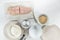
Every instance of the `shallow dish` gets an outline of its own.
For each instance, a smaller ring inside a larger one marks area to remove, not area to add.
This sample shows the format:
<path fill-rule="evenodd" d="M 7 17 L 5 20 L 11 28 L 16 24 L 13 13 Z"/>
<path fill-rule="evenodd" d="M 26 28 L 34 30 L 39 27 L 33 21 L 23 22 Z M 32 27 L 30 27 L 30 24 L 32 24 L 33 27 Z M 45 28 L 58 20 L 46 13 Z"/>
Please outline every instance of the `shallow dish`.
<path fill-rule="evenodd" d="M 17 21 L 11 21 L 5 25 L 4 32 L 5 36 L 9 39 L 14 39 L 15 40 L 16 39 L 20 39 L 23 35 L 23 30 L 20 25 L 19 26 Z"/>

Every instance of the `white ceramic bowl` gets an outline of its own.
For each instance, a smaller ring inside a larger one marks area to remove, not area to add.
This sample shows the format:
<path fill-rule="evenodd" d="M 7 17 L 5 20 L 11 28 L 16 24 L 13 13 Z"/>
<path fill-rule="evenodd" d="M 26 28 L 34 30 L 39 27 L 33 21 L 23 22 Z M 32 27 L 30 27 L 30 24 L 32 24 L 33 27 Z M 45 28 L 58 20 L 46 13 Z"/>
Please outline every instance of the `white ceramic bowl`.
<path fill-rule="evenodd" d="M 4 32 L 5 36 L 9 39 L 14 39 L 15 40 L 16 39 L 20 39 L 22 37 L 23 33 L 23 29 L 17 24 L 16 25 L 17 21 L 12 21 L 10 22 L 5 25 Z"/>

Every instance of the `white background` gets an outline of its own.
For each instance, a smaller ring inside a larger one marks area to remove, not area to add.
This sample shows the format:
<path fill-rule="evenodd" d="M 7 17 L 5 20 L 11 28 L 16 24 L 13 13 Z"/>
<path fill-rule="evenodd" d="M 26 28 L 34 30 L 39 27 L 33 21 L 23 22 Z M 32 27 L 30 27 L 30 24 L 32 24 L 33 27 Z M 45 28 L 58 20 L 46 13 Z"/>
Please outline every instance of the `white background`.
<path fill-rule="evenodd" d="M 60 0 L 0 0 L 0 40 L 7 40 L 4 36 L 3 32 L 4 28 L 5 25 L 8 20 L 7 21 L 5 16 L 4 9 L 4 4 L 8 2 L 12 2 L 25 1 L 31 1 L 33 5 L 34 11 L 36 17 L 40 15 L 41 14 L 46 14 L 49 18 L 48 23 L 50 24 L 48 25 L 53 25 L 54 24 L 58 26 L 60 29 Z"/>

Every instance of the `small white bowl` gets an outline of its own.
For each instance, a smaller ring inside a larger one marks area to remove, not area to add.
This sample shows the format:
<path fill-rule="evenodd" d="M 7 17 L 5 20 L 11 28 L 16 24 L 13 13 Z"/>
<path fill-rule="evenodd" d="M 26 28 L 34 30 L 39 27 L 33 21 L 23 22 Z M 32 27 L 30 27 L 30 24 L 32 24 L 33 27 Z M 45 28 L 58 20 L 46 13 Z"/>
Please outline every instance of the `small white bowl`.
<path fill-rule="evenodd" d="M 15 39 L 13 40 L 20 39 L 23 35 L 23 30 L 17 23 L 16 25 L 17 21 L 12 21 L 10 22 L 5 25 L 4 32 L 5 36 L 9 39 Z"/>
<path fill-rule="evenodd" d="M 40 14 L 38 15 L 34 14 L 35 20 L 36 18 L 37 23 L 41 25 L 41 27 L 45 25 L 48 25 L 49 20 L 47 15 L 45 14 Z M 40 23 L 38 18 L 40 18 L 38 17 L 42 15 L 46 15 L 47 17 L 47 22 L 43 24 Z"/>

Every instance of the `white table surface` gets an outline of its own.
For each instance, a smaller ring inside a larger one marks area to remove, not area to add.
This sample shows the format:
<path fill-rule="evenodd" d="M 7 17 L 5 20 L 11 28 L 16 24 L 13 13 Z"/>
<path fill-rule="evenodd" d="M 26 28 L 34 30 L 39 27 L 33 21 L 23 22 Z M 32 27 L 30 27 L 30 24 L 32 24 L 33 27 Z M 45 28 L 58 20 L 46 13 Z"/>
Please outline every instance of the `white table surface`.
<path fill-rule="evenodd" d="M 41 14 L 42 14 L 42 13 L 47 15 L 49 17 L 48 24 L 50 25 L 54 24 L 58 26 L 60 29 L 60 0 L 34 0 L 32 1 L 32 0 L 28 0 L 29 1 L 31 1 L 33 4 L 34 8 L 33 6 L 34 10 L 34 13 L 36 17 Z M 7 40 L 5 37 L 3 32 L 5 24 L 9 21 L 6 19 L 6 16 L 4 12 L 4 4 L 8 2 L 17 2 L 22 0 L 4 0 L 0 0 L 0 40 Z M 27 1 L 27 0 L 24 0 L 23 1 Z"/>

